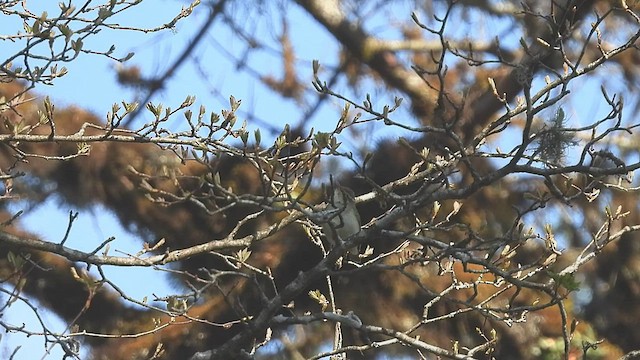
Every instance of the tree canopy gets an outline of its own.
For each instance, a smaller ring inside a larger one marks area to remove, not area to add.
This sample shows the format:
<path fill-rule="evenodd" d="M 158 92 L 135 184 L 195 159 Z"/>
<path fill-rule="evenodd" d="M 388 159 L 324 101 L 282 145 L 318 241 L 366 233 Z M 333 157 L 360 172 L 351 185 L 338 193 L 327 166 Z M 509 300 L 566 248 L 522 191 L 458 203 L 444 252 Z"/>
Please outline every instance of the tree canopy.
<path fill-rule="evenodd" d="M 0 270 L 3 314 L 22 302 L 38 317 L 46 309 L 66 323 L 64 332 L 54 331 L 43 320 L 36 329 L 0 319 L 4 331 L 43 338 L 42 353 L 61 348 L 64 358 L 121 359 L 370 359 L 378 358 L 525 359 L 629 359 L 640 356 L 640 280 L 638 182 L 633 176 L 639 166 L 637 142 L 639 5 L 629 1 L 453 1 L 299 0 L 255 1 L 213 0 L 188 3 L 167 22 L 150 14 L 129 25 L 120 17 L 150 3 L 142 0 L 65 1 L 45 9 L 18 0 L 0 2 L 2 20 L 19 25 L 0 34 L 12 50 L 0 56 Z M 56 103 L 71 98 L 38 95 L 73 72 L 78 61 L 91 58 L 113 61 L 113 76 L 136 96 L 119 100 L 106 115 Z M 92 252 L 69 246 L 76 215 L 99 205 L 113 213 L 138 243 L 136 253 L 121 252 L 112 237 L 96 240 Z M 117 39 L 131 33 L 147 34 L 152 41 L 143 46 L 171 43 L 171 37 L 153 37 L 183 31 L 194 35 L 157 70 L 136 61 L 135 53 L 118 48 Z M 171 295 L 131 296 L 104 270 L 115 267 L 147 268 L 173 279 Z M 62 240 L 24 225 L 20 217 L 51 198 L 73 209 Z M 256 96 L 270 99 L 253 109 L 247 94 L 222 93 L 222 80 L 249 79 Z M 165 102 L 162 95 L 186 80 L 209 94 L 187 93 Z M 205 96 L 224 98 L 225 105 L 198 103 Z M 16 346 L 7 357 L 19 359 L 22 350 Z M 115 44 L 104 44 L 104 33 L 112 34 Z M 184 80 L 181 71 L 199 75 Z"/>

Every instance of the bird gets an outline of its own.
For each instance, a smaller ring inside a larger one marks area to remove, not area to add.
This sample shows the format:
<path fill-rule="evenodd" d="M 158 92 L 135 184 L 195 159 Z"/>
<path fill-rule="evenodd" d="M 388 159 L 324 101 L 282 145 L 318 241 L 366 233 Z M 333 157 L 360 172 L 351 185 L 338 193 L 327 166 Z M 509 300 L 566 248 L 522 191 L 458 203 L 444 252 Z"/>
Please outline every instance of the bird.
<path fill-rule="evenodd" d="M 332 190 L 328 197 L 328 204 L 326 209 L 328 220 L 322 226 L 324 234 L 328 243 L 333 247 L 338 245 L 350 237 L 360 232 L 361 228 L 361 222 L 360 215 L 356 207 L 354 192 L 350 189 L 332 181 L 331 186 Z"/>

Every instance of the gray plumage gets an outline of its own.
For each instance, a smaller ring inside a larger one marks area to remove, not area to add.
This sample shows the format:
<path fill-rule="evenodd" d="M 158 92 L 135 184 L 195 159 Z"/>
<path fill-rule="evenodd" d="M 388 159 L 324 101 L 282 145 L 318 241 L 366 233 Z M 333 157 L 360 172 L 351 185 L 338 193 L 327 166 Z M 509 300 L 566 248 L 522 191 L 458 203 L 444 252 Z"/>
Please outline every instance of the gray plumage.
<path fill-rule="evenodd" d="M 328 242 L 332 247 L 347 239 L 351 236 L 358 233 L 361 229 L 361 222 L 359 214 L 355 204 L 355 197 L 352 190 L 342 186 L 337 183 L 333 183 L 333 190 L 328 199 L 328 205 L 326 209 L 328 214 L 329 220 L 321 226 Z"/>

